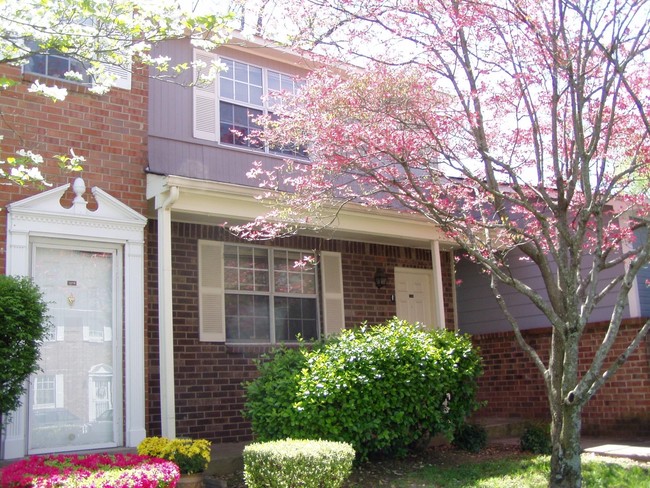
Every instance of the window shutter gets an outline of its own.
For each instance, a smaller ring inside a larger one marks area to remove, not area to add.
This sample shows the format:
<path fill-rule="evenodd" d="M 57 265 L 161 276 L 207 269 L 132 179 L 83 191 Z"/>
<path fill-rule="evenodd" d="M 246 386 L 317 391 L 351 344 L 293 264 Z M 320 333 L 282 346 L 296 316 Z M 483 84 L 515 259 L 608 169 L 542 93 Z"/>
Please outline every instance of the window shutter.
<path fill-rule="evenodd" d="M 200 240 L 198 245 L 199 287 L 200 341 L 217 342 L 225 342 L 225 319 L 223 273 L 223 242 Z"/>
<path fill-rule="evenodd" d="M 344 300 L 343 289 L 341 255 L 340 253 L 322 251 L 320 254 L 320 265 L 323 294 L 323 308 L 324 332 L 326 336 L 338 333 L 345 327 Z"/>
<path fill-rule="evenodd" d="M 60 408 L 64 406 L 64 376 L 61 374 L 57 374 L 55 377 L 55 407 Z"/>
<path fill-rule="evenodd" d="M 208 85 L 194 85 L 193 90 L 193 137 L 200 139 L 217 141 L 217 105 L 218 99 L 217 88 L 218 78 Z M 194 61 L 203 61 L 208 67 L 218 57 L 214 54 L 202 51 L 194 50 Z M 198 79 L 199 72 L 195 67 L 194 80 Z"/>
<path fill-rule="evenodd" d="M 105 65 L 105 69 L 106 73 L 116 76 L 114 88 L 118 88 L 127 90 L 131 90 L 131 70 L 129 64 L 129 69 L 126 69 L 119 66 L 109 65 Z"/>

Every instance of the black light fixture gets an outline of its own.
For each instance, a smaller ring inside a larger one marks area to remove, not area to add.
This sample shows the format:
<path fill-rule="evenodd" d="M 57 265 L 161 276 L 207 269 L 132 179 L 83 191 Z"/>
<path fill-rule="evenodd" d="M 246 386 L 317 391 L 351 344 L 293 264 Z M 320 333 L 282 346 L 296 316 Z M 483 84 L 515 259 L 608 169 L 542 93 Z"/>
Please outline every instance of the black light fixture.
<path fill-rule="evenodd" d="M 386 286 L 387 280 L 387 276 L 385 270 L 382 268 L 377 268 L 375 273 L 374 276 L 374 281 L 377 288 L 380 289 L 385 286 Z"/>

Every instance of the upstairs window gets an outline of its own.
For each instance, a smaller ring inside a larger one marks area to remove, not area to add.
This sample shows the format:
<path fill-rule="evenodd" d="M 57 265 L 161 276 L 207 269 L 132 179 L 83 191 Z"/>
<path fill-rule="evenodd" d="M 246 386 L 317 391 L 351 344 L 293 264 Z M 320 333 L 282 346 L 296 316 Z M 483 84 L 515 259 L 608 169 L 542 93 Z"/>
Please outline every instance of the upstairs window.
<path fill-rule="evenodd" d="M 53 50 L 45 54 L 34 54 L 29 60 L 28 64 L 24 66 L 24 72 L 38 74 L 52 78 L 63 79 L 68 81 L 72 81 L 64 75 L 68 72 L 75 72 L 81 74 L 82 79 L 73 81 L 87 84 L 91 82 L 91 77 L 87 74 L 85 66 L 79 61 L 64 55 L 57 51 Z"/>
<path fill-rule="evenodd" d="M 34 54 L 29 58 L 28 62 L 23 68 L 23 72 L 39 75 L 50 78 L 57 79 L 86 86 L 94 86 L 97 80 L 88 72 L 89 64 L 64 54 L 59 51 L 53 49 L 45 53 Z M 104 72 L 98 76 L 109 76 L 114 77 L 113 83 L 113 87 L 127 90 L 131 90 L 131 71 L 122 67 L 109 64 L 100 63 L 104 68 Z M 65 75 L 71 71 L 77 74 L 74 78 Z M 31 43 L 31 48 L 37 49 L 35 44 Z"/>
<path fill-rule="evenodd" d="M 262 128 L 253 121 L 261 115 L 269 115 L 273 118 L 273 107 L 276 101 L 274 95 L 282 91 L 295 93 L 299 87 L 299 83 L 294 76 L 284 73 L 227 58 L 219 58 L 220 63 L 225 66 L 225 70 L 219 72 L 218 81 L 207 86 L 194 87 L 194 136 L 203 139 L 215 140 L 223 144 L 243 147 L 276 154 L 284 154 L 301 157 L 307 157 L 305 150 L 292 144 L 281 147 L 267 147 L 257 138 L 251 135 Z M 203 61 L 208 65 L 217 57 L 213 54 L 196 52 L 196 58 Z"/>
<path fill-rule="evenodd" d="M 263 101 L 264 88 L 263 83 L 263 72 L 262 68 L 227 59 L 221 59 L 222 63 L 226 66 L 226 71 L 222 71 L 219 75 L 219 86 L 220 100 L 219 105 L 220 135 L 219 142 L 255 148 L 264 148 L 260 141 L 249 137 L 252 132 L 261 128 L 252 121 L 257 117 L 265 113 L 265 109 Z"/>

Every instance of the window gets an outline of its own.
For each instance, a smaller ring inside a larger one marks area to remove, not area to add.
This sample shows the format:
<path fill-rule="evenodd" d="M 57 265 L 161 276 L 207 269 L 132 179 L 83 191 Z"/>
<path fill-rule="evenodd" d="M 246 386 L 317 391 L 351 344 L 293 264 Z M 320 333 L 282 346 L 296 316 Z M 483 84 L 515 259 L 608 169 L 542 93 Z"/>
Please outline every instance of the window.
<path fill-rule="evenodd" d="M 54 408 L 56 405 L 56 375 L 40 375 L 35 377 L 33 385 L 34 390 L 33 395 L 33 404 L 34 408 Z"/>
<path fill-rule="evenodd" d="M 257 343 L 288 341 L 295 341 L 298 335 L 307 340 L 319 338 L 317 284 L 315 266 L 296 267 L 295 263 L 301 260 L 307 253 L 298 251 L 231 245 L 225 244 L 224 249 L 224 279 L 226 340 L 230 342 Z"/>
<path fill-rule="evenodd" d="M 66 82 L 77 83 L 90 86 L 94 84 L 95 80 L 87 71 L 87 67 L 83 62 L 66 55 L 56 50 L 51 50 L 46 53 L 35 54 L 30 57 L 28 62 L 23 68 L 23 72 L 36 74 L 58 79 L 66 80 Z M 113 87 L 129 90 L 131 89 L 131 71 L 122 67 L 100 63 L 103 64 L 105 75 L 114 77 L 114 82 Z M 65 73 L 74 72 L 81 75 L 81 79 L 76 79 L 66 78 Z M 36 49 L 35 45 L 32 46 Z"/>
<path fill-rule="evenodd" d="M 66 79 L 65 72 L 73 71 L 81 74 L 83 79 L 78 82 L 83 83 L 89 83 L 91 80 L 90 76 L 86 73 L 86 69 L 82 62 L 64 55 L 57 51 L 53 50 L 45 54 L 35 54 L 29 60 L 28 64 L 24 66 L 24 72 L 39 74 L 49 77 L 61 79 Z"/>
<path fill-rule="evenodd" d="M 194 86 L 194 137 L 275 154 L 285 154 L 293 156 L 308 157 L 304 148 L 289 144 L 279 147 L 270 147 L 250 134 L 262 128 L 253 121 L 261 115 L 269 115 L 274 118 L 273 109 L 278 100 L 273 94 L 283 90 L 294 94 L 300 85 L 294 76 L 265 68 L 226 58 L 219 58 L 220 63 L 226 68 L 219 72 L 218 83 Z M 216 55 L 195 50 L 195 59 L 209 66 L 216 59 Z"/>

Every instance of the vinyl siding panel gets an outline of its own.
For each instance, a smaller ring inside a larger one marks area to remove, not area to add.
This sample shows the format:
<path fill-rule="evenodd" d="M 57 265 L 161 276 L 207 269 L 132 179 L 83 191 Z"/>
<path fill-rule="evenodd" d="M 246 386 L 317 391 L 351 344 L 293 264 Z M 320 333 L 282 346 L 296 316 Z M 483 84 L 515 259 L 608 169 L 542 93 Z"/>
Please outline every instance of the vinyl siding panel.
<path fill-rule="evenodd" d="M 457 289 L 457 297 L 459 329 L 463 332 L 474 334 L 509 331 L 511 327 L 499 307 L 490 289 L 488 276 L 482 272 L 478 266 L 466 259 L 461 259 L 456 266 L 456 278 L 461 282 Z M 505 285 L 500 285 L 500 291 L 506 302 L 512 315 L 516 318 L 522 330 L 546 327 L 550 325 L 545 317 L 526 297 Z M 544 283 L 535 266 L 528 262 L 520 259 L 521 255 L 512 251 L 511 266 L 514 275 L 545 296 Z M 599 305 L 592 315 L 590 322 L 608 320 L 615 301 L 615 293 L 610 293 Z M 601 272 L 601 281 L 603 285 L 616 274 L 617 269 Z M 625 311 L 625 317 L 629 317 L 629 311 Z"/>

